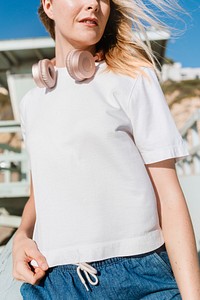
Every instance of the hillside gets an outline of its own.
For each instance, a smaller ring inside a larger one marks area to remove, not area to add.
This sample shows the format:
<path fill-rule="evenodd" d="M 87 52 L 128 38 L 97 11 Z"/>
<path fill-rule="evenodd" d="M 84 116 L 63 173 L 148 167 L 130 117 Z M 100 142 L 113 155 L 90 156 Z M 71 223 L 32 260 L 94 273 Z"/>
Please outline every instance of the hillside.
<path fill-rule="evenodd" d="M 0 87 L 0 120 L 13 120 L 13 114 L 10 99 L 8 94 L 6 90 L 5 89 Z M 4 143 L 14 147 L 19 147 L 21 144 L 21 140 L 20 142 L 19 137 L 17 134 L 9 133 L 0 133 L 0 144 Z M 1 152 L 1 148 L 0 150 Z"/>
<path fill-rule="evenodd" d="M 6 89 L 0 87 L 0 120 L 8 120 L 13 119 L 13 114 L 12 112 L 10 100 L 7 92 Z"/>
<path fill-rule="evenodd" d="M 184 99 L 187 98 L 200 97 L 200 80 L 198 79 L 194 79 L 196 80 L 187 80 L 179 82 L 169 81 L 164 82 L 162 85 L 163 93 L 164 91 L 165 95 L 169 97 L 169 106 L 173 103 L 175 102 L 179 102 Z M 170 96 L 171 94 L 172 98 L 170 99 L 169 95 Z"/>
<path fill-rule="evenodd" d="M 162 84 L 162 88 L 165 95 L 172 114 L 179 129 L 183 126 L 186 120 L 191 117 L 192 114 L 199 108 L 200 108 L 200 80 L 186 80 L 188 81 L 175 82 L 171 81 L 167 81 Z"/>

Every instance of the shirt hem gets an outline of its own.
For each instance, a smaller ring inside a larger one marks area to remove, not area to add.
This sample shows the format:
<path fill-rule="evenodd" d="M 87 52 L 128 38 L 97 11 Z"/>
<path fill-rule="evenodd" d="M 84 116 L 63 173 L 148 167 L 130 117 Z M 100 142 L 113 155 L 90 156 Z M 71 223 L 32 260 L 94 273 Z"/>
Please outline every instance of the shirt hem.
<path fill-rule="evenodd" d="M 181 143 L 181 144 L 168 147 L 167 147 L 163 149 L 156 149 L 153 151 L 141 151 L 141 154 L 145 164 L 148 164 L 157 162 L 165 160 L 172 158 L 175 158 L 176 163 L 177 162 L 187 157 L 189 154 L 187 149 L 183 143 Z"/>
<path fill-rule="evenodd" d="M 157 230 L 152 232 L 147 235 L 140 237 L 110 242 L 101 244 L 90 244 L 85 246 L 75 247 L 65 247 L 63 248 L 50 250 L 40 249 L 41 253 L 45 256 L 49 267 L 68 264 L 76 264 L 80 262 L 92 262 L 99 261 L 110 258 L 115 257 L 137 255 L 144 254 L 154 250 L 158 248 L 163 245 L 164 241 L 161 230 Z"/>

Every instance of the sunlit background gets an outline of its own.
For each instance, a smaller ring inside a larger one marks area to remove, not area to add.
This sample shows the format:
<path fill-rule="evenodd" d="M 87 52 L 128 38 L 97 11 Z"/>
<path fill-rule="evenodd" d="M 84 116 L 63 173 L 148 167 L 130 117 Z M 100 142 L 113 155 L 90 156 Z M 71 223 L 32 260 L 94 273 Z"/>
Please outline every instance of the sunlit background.
<path fill-rule="evenodd" d="M 29 195 L 29 175 L 26 150 L 22 139 L 19 118 L 19 102 L 28 89 L 34 86 L 31 73 L 31 65 L 41 59 L 54 57 L 54 42 L 48 35 L 38 18 L 37 13 L 38 1 L 12 0 L 8 1 L 1 1 L 0 6 L 0 254 L 0 284 L 6 269 L 11 269 L 10 254 L 10 239 L 20 223 L 22 211 Z M 151 27 L 147 33 L 154 51 L 161 65 L 161 84 L 173 117 L 189 150 L 190 156 L 186 159 L 177 164 L 177 170 L 182 187 L 185 194 L 190 211 L 194 227 L 198 250 L 200 250 L 200 41 L 199 37 L 200 27 L 200 5 L 199 0 L 182 0 L 181 4 L 188 14 L 181 14 L 181 19 L 166 19 L 165 22 L 178 29 L 170 32 L 156 31 Z M 15 299 L 12 294 L 12 298 L 0 298 L 5 299 Z"/>

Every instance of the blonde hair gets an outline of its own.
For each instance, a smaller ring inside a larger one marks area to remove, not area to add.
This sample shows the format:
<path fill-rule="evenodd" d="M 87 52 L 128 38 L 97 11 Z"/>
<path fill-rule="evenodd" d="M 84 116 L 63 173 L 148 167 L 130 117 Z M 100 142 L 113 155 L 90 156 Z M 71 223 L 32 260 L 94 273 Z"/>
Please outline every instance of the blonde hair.
<path fill-rule="evenodd" d="M 111 10 L 109 19 L 103 36 L 96 46 L 96 51 L 104 51 L 105 60 L 108 66 L 108 69 L 121 74 L 128 75 L 135 78 L 141 70 L 141 67 L 151 67 L 157 70 L 156 65 L 157 61 L 155 55 L 154 55 L 146 32 L 149 28 L 153 28 L 155 30 L 166 30 L 167 26 L 157 16 L 162 13 L 170 15 L 174 17 L 176 16 L 175 12 L 183 10 L 178 4 L 177 0 L 110 0 L 110 4 Z M 42 22 L 53 39 L 55 39 L 55 26 L 54 21 L 49 18 L 43 10 L 42 1 L 38 11 L 39 15 Z"/>

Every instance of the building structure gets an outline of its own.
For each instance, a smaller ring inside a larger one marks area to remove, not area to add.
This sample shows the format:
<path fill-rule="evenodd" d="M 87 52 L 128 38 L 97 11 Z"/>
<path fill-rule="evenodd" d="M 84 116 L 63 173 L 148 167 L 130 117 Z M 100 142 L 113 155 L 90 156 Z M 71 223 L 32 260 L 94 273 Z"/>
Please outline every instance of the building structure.
<path fill-rule="evenodd" d="M 41 59 L 46 58 L 53 59 L 55 50 L 54 47 L 54 42 L 51 38 L 47 37 L 42 37 L 40 38 L 36 38 L 13 40 L 4 40 L 0 41 L 0 86 L 4 87 L 9 89 L 10 97 L 12 104 L 13 112 L 15 120 L 19 121 L 19 117 L 18 106 L 20 100 L 26 92 L 29 89 L 35 85 L 32 79 L 31 71 L 32 65 Z M 163 60 L 165 56 L 165 51 L 167 42 L 170 37 L 170 33 L 163 31 L 157 31 L 153 29 L 149 29 L 147 32 L 147 36 L 151 44 L 151 46 L 160 65 L 163 65 Z M 141 36 L 142 40 L 146 37 Z"/>
<path fill-rule="evenodd" d="M 181 63 L 177 62 L 173 64 L 164 64 L 162 67 L 162 80 L 163 82 L 168 80 L 177 81 L 200 79 L 200 68 L 188 68 L 190 67 L 184 68 L 182 67 Z"/>

